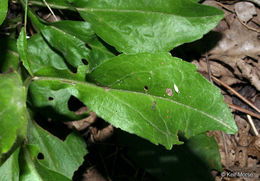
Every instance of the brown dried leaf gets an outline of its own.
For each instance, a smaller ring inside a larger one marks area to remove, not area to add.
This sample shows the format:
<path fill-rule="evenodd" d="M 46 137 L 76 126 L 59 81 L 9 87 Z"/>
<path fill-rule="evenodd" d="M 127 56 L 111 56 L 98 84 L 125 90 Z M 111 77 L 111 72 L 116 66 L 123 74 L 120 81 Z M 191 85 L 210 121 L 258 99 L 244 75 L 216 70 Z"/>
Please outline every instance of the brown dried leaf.
<path fill-rule="evenodd" d="M 258 38 L 258 33 L 251 30 L 248 30 L 245 26 L 240 23 L 238 19 L 235 19 L 231 24 L 229 29 L 228 29 L 223 32 L 220 33 L 222 33 L 222 37 L 221 39 L 214 48 L 209 51 L 209 54 L 217 55 L 221 56 L 225 55 L 232 56 L 250 56 L 255 57 L 255 56 L 260 54 L 260 42 Z"/>
<path fill-rule="evenodd" d="M 239 2 L 237 3 L 236 3 L 234 7 L 235 7 L 235 11 L 237 15 L 240 20 L 246 23 L 253 18 L 254 15 L 256 15 L 256 10 L 254 4 L 253 4 L 249 2 Z"/>

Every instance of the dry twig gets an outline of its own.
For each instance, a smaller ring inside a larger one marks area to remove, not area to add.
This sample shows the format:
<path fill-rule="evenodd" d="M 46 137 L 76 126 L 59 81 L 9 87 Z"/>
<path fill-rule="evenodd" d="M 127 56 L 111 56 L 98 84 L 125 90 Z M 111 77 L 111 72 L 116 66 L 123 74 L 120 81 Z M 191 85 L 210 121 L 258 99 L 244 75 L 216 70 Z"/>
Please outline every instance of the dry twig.
<path fill-rule="evenodd" d="M 248 29 L 254 31 L 258 33 L 260 33 L 260 31 L 254 28 L 247 25 L 247 24 L 240 20 L 240 19 L 237 15 L 237 18 L 242 25 L 243 25 Z"/>
<path fill-rule="evenodd" d="M 260 115 L 245 109 L 233 104 L 231 104 L 226 102 L 230 108 L 234 109 L 249 115 L 254 117 L 260 119 Z"/>
<path fill-rule="evenodd" d="M 58 20 L 56 16 L 49 5 L 45 0 L 43 0 L 44 3 L 47 7 L 55 19 L 57 22 Z"/>
<path fill-rule="evenodd" d="M 212 75 L 212 79 L 216 82 L 220 84 L 229 90 L 234 94 L 237 96 L 246 103 L 258 112 L 260 113 L 260 110 L 252 103 L 244 97 L 241 95 L 236 91 L 232 88 L 220 80 L 213 76 Z"/>
<path fill-rule="evenodd" d="M 250 115 L 247 115 L 247 117 L 252 128 L 256 136 L 260 135 L 259 134 L 256 128 L 252 119 Z"/>

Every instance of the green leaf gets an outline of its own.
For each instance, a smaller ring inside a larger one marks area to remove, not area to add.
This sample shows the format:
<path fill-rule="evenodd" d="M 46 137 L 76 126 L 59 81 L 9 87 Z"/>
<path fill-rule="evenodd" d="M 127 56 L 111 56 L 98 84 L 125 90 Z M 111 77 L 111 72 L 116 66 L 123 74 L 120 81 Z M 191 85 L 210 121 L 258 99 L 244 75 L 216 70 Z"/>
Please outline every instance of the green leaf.
<path fill-rule="evenodd" d="M 3 181 L 19 181 L 19 168 L 18 157 L 20 149 L 19 147 L 5 162 L 0 168 L 0 180 Z"/>
<path fill-rule="evenodd" d="M 184 43 L 195 41 L 214 28 L 223 17 L 223 12 L 215 8 L 196 3 L 197 0 L 166 0 L 159 2 L 155 0 L 149 1 L 149 3 L 145 0 L 138 1 L 124 0 L 126 1 L 114 0 L 91 0 L 87 1 L 81 0 L 69 0 L 65 1 L 53 0 L 49 0 L 48 3 L 53 8 L 74 10 L 73 7 L 77 9 L 85 20 L 86 21 L 91 23 L 95 33 L 112 46 L 115 46 L 118 51 L 127 53 L 148 52 L 153 52 L 168 51 L 175 47 Z M 30 1 L 32 4 L 45 6 L 42 2 L 38 0 Z"/>
<path fill-rule="evenodd" d="M 19 55 L 17 51 L 16 42 L 17 41 L 11 38 L 1 38 L 0 41 L 0 72 L 5 72 L 10 71 L 10 69 L 14 70 L 18 70 L 19 59 Z"/>
<path fill-rule="evenodd" d="M 198 155 L 194 154 L 192 147 L 188 146 L 190 139 L 185 144 L 176 146 L 171 150 L 166 150 L 160 146 L 156 146 L 145 140 L 141 139 L 138 137 L 116 129 L 115 134 L 117 144 L 125 150 L 127 150 L 126 155 L 136 165 L 144 169 L 155 178 L 158 180 L 163 181 L 175 180 L 188 181 L 207 181 L 214 180 L 211 175 L 210 172 L 212 168 L 210 163 L 204 162 L 204 159 L 200 159 L 203 157 L 198 157 Z M 197 135 L 196 137 L 201 135 Z"/>
<path fill-rule="evenodd" d="M 200 0 L 189 0 L 196 3 L 202 1 Z"/>
<path fill-rule="evenodd" d="M 93 66 L 92 65 L 91 70 L 95 67 L 107 60 L 115 56 L 107 47 L 103 45 L 101 41 L 97 38 L 94 38 L 94 39 L 89 42 L 88 41 L 88 46 L 92 47 L 91 48 L 91 51 L 89 56 Z"/>
<path fill-rule="evenodd" d="M 196 155 L 208 165 L 211 169 L 215 169 L 221 171 L 222 171 L 221 160 L 220 154 L 218 149 L 218 145 L 216 141 L 213 136 L 211 137 L 209 137 L 205 134 L 199 134 L 201 135 L 197 135 L 188 140 L 188 145 L 187 145 L 190 149 Z"/>
<path fill-rule="evenodd" d="M 19 180 L 22 181 L 68 181 L 72 180 L 62 175 L 49 169 L 40 163 L 39 162 L 37 158 L 38 152 L 38 148 L 32 145 L 27 145 L 22 148 L 21 156 L 20 167 L 21 171 Z"/>
<path fill-rule="evenodd" d="M 30 102 L 37 110 L 41 111 L 42 114 L 47 115 L 52 118 L 64 121 L 68 121 L 77 120 L 82 118 L 82 116 L 77 115 L 73 112 L 69 110 L 68 106 L 68 102 L 70 98 L 70 96 L 75 94 L 77 92 L 72 89 L 68 87 L 66 89 L 65 85 L 63 88 L 58 87 L 51 90 L 49 87 L 40 87 L 34 84 L 30 84 L 30 89 L 34 91 L 33 92 L 30 96 Z M 66 79 L 70 82 L 71 82 L 70 79 Z"/>
<path fill-rule="evenodd" d="M 71 5 L 75 7 L 83 18 L 84 19 L 92 24 L 92 27 L 96 34 L 109 44 L 115 47 L 120 52 L 130 53 L 145 52 L 153 52 L 168 51 L 175 47 L 184 43 L 191 42 L 200 38 L 216 26 L 223 17 L 223 12 L 213 7 L 198 4 L 188 0 L 166 0 L 162 1 L 152 0 L 148 1 L 144 0 L 135 1 L 131 0 L 90 0 L 86 1 L 80 0 L 70 0 Z"/>
<path fill-rule="evenodd" d="M 75 134 L 74 133 L 69 135 L 64 142 L 44 130 L 32 122 L 29 122 L 28 131 L 28 144 L 38 147 L 38 152 L 43 153 L 44 159 L 37 161 L 42 165 L 49 169 L 67 177 L 71 179 L 75 170 L 83 163 L 83 158 L 87 152 L 85 143 L 83 139 Z"/>
<path fill-rule="evenodd" d="M 20 76 L 15 72 L 14 73 L 4 74 L 0 74 L 0 101 L 1 99 L 0 109 L 0 158 L 2 158 L 2 154 L 8 152 L 12 148 L 15 143 L 20 143 L 23 138 L 25 137 L 27 124 L 27 119 L 26 100 L 26 95 L 25 88 L 22 83 Z"/>
<path fill-rule="evenodd" d="M 24 28 L 24 26 L 21 30 L 20 34 L 17 40 L 17 48 L 21 59 L 24 66 L 31 76 L 32 75 L 33 75 L 32 71 L 31 71 L 29 62 L 27 58 L 27 44 L 26 33 Z"/>
<path fill-rule="evenodd" d="M 40 34 L 36 34 L 31 37 L 30 38 L 28 41 L 28 49 L 27 53 L 28 57 L 28 60 L 30 64 L 30 68 L 34 74 L 38 71 L 46 67 L 51 67 L 58 70 L 67 70 L 68 68 L 63 59 L 62 56 L 61 56 L 53 51 L 44 40 L 42 36 Z"/>
<path fill-rule="evenodd" d="M 177 135 L 179 131 L 184 132 L 186 137 L 190 137 L 208 130 L 222 130 L 228 133 L 235 133 L 238 129 L 226 104 L 223 103 L 223 97 L 218 89 L 211 84 L 197 72 L 195 66 L 172 57 L 167 53 L 162 53 L 152 54 L 144 53 L 133 55 L 122 55 L 111 59 L 96 67 L 94 71 L 88 76 L 88 80 L 95 82 L 99 87 L 88 83 L 77 81 L 57 78 L 45 77 L 36 77 L 34 82 L 30 88 L 30 92 L 34 97 L 35 101 L 40 102 L 39 89 L 45 89 L 45 96 L 47 96 L 55 94 L 60 97 L 59 93 L 67 90 L 67 94 L 72 95 L 78 98 L 86 105 L 104 119 L 116 127 L 147 139 L 156 144 L 161 144 L 170 149 L 173 144 L 181 144 Z M 178 89 L 179 93 L 173 88 Z"/>
<path fill-rule="evenodd" d="M 34 75 L 41 76 L 51 76 L 84 81 L 86 73 L 86 66 L 79 66 L 77 69 L 77 73 L 74 73 L 69 70 L 68 67 L 64 61 L 63 57 L 59 55 L 59 54 L 52 50 L 40 34 L 36 34 L 31 37 L 28 41 L 28 48 L 27 55 L 31 70 Z M 63 121 L 81 119 L 84 115 L 78 116 L 74 112 L 70 111 L 67 104 L 70 96 L 66 91 L 61 92 L 60 90 L 58 95 L 52 94 L 46 95 L 46 89 L 38 89 L 38 95 L 32 96 L 29 100 L 36 108 L 40 108 L 40 111 L 45 115 L 53 118 L 57 117 L 58 119 L 62 119 Z M 61 117 L 54 116 L 58 114 Z"/>
<path fill-rule="evenodd" d="M 6 16 L 8 8 L 8 0 L 0 0 L 0 5 L 1 3 L 0 10 L 0 26 L 2 24 Z"/>
<path fill-rule="evenodd" d="M 53 26 L 65 32 L 70 35 L 74 36 L 78 39 L 82 40 L 84 42 L 88 42 L 95 37 L 95 34 L 91 27 L 91 25 L 87 22 L 79 21 L 63 20 L 56 22 L 48 24 L 52 26 Z"/>
<path fill-rule="evenodd" d="M 75 79 L 76 80 L 84 80 L 85 78 L 86 69 L 85 66 L 79 66 L 77 69 L 77 73 L 74 73 L 69 70 L 67 65 L 64 60 L 63 57 L 54 51 L 43 38 L 40 34 L 34 34 L 27 42 L 28 46 L 27 55 L 28 64 L 30 65 L 29 69 L 31 70 L 33 74 L 39 76 L 39 75 L 52 76 Z"/>
<path fill-rule="evenodd" d="M 83 61 L 82 63 L 82 59 L 83 59 L 87 60 L 88 58 L 89 51 L 86 47 L 84 42 L 76 38 L 76 37 L 58 29 L 53 26 L 45 26 L 45 28 L 41 31 L 43 35 L 51 45 L 59 51 L 61 52 L 68 62 L 70 64 L 74 67 L 78 67 L 80 65 L 84 65 Z"/>
<path fill-rule="evenodd" d="M 205 129 L 206 125 L 225 127 L 225 131 L 232 132 L 237 129 L 236 125 L 228 108 L 223 102 L 223 97 L 218 89 L 212 85 L 204 78 L 196 72 L 195 66 L 177 58 L 173 58 L 169 53 L 158 53 L 154 54 L 142 53 L 144 54 L 128 55 L 122 55 L 105 62 L 96 68 L 91 74 L 87 76 L 87 79 L 101 86 L 116 89 L 125 90 L 142 93 L 148 96 L 154 96 L 173 105 L 169 107 L 169 113 L 160 111 L 160 107 L 157 111 L 157 102 L 150 102 L 150 110 L 162 114 L 158 117 L 165 117 L 168 119 L 180 119 L 178 124 L 183 124 L 184 131 L 188 137 L 193 136 L 193 124 L 195 127 L 198 122 L 203 121 L 203 116 L 207 120 L 203 128 L 198 127 L 198 130 Z M 165 121 L 161 118 L 161 122 Z M 167 109 L 166 105 L 163 106 Z"/>
<path fill-rule="evenodd" d="M 80 66 L 88 65 L 89 61 L 88 62 L 89 56 L 89 49 L 85 45 L 84 40 L 89 40 L 95 36 L 91 29 L 89 23 L 83 22 L 62 21 L 57 23 L 46 25 L 41 22 L 32 12 L 29 12 L 29 15 L 33 23 L 39 28 L 41 32 L 44 37 L 52 47 L 60 52 L 65 58 L 68 63 L 72 66 L 76 68 Z M 82 40 L 78 39 L 84 37 Z M 70 26 L 67 25 L 70 24 Z"/>

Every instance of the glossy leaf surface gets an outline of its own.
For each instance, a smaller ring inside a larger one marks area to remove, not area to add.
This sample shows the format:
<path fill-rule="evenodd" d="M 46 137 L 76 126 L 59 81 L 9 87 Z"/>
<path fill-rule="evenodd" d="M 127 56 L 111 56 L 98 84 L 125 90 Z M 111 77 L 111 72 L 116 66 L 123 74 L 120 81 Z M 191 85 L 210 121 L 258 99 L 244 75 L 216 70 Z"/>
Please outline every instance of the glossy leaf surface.
<path fill-rule="evenodd" d="M 19 181 L 19 168 L 18 157 L 20 149 L 17 149 L 3 164 L 0 168 L 0 180 L 3 181 Z"/>
<path fill-rule="evenodd" d="M 71 0 L 67 1 L 47 0 L 49 5 L 54 8 L 63 9 L 78 10 L 85 21 L 90 22 L 95 33 L 105 41 L 116 48 L 120 52 L 130 53 L 145 52 L 153 52 L 168 51 L 175 47 L 184 43 L 191 42 L 200 38 L 216 26 L 223 17 L 223 13 L 219 10 L 215 8 L 199 4 L 192 0 L 166 0 L 162 1 L 152 0 L 153 1 L 141 0 L 137 1 L 127 0 L 122 1 L 120 0 Z M 38 0 L 31 1 L 32 4 L 44 6 L 42 2 Z"/>
<path fill-rule="evenodd" d="M 59 181 L 69 181 L 72 180 L 68 178 L 63 175 L 53 171 L 49 169 L 40 163 L 39 162 L 38 158 L 37 160 L 38 151 L 37 147 L 36 147 L 32 145 L 26 145 L 21 151 L 21 159 L 20 163 L 21 163 L 20 167 L 21 169 L 20 176 L 19 180 L 22 181 L 54 181 L 52 180 Z"/>
<path fill-rule="evenodd" d="M 95 34 L 91 27 L 91 26 L 92 25 L 87 22 L 79 21 L 63 20 L 61 21 L 55 22 L 50 24 L 50 25 L 55 27 L 65 32 L 70 35 L 74 36 L 78 39 L 82 40 L 84 42 L 88 42 L 95 37 Z"/>
<path fill-rule="evenodd" d="M 8 0 L 0 0 L 0 26 L 2 24 L 6 16 L 8 8 Z"/>
<path fill-rule="evenodd" d="M 8 152 L 18 138 L 22 138 L 25 136 L 27 121 L 26 98 L 25 88 L 23 87 L 20 76 L 14 72 L 15 73 L 4 74 L 0 74 L 0 100 L 1 98 L 0 110 L 0 159 L 2 153 Z"/>
<path fill-rule="evenodd" d="M 74 73 L 69 70 L 68 66 L 65 62 L 64 58 L 52 49 L 40 34 L 35 34 L 27 41 L 28 45 L 28 52 L 27 50 L 28 61 L 30 65 L 30 68 L 33 74 L 39 76 L 51 76 L 71 79 L 84 81 L 85 79 L 86 69 L 85 65 L 77 67 L 77 73 Z M 37 95 L 30 97 L 30 102 L 34 102 L 36 107 L 41 107 L 40 111 L 45 115 L 52 117 L 54 113 L 58 114 L 63 117 L 58 118 L 64 120 L 62 121 L 80 119 L 82 116 L 78 116 L 73 112 L 69 110 L 67 103 L 70 97 L 67 91 L 60 91 L 58 95 L 53 94 L 45 95 L 45 89 L 40 89 Z M 40 101 L 36 103 L 34 99 L 39 99 L 40 97 Z M 53 108 L 51 112 L 49 108 Z"/>
<path fill-rule="evenodd" d="M 46 78 L 37 77 L 31 88 L 32 95 L 39 95 L 39 89 L 45 89 L 45 95 L 47 96 L 55 90 L 57 95 L 62 91 L 66 90 L 68 94 L 72 95 L 78 98 L 86 105 L 104 119 L 109 122 L 114 126 L 147 139 L 156 144 L 161 144 L 170 149 L 173 144 L 180 144 L 177 135 L 179 131 L 185 132 L 185 136 L 189 137 L 206 131 L 219 129 L 228 133 L 232 133 L 236 132 L 237 128 L 228 107 L 222 102 L 223 98 L 219 90 L 210 84 L 209 82 L 196 72 L 195 66 L 172 57 L 167 53 L 149 54 L 145 54 L 128 55 L 124 55 L 113 58 L 96 67 L 94 71 L 87 78 L 101 87 L 96 86 L 88 83 L 77 81 L 55 78 Z M 179 93 L 174 89 L 175 85 L 179 88 Z M 36 103 L 41 101 L 35 96 Z"/>
<path fill-rule="evenodd" d="M 90 46 L 91 47 L 90 58 L 93 63 L 93 65 L 92 69 L 98 65 L 111 58 L 115 56 L 107 47 L 103 45 L 101 41 L 97 38 L 95 38 L 88 42 L 88 46 Z"/>
<path fill-rule="evenodd" d="M 67 62 L 72 66 L 76 68 L 81 65 L 85 65 L 83 60 L 88 60 L 89 56 L 89 49 L 85 46 L 85 42 L 83 41 L 84 40 L 90 40 L 93 36 L 94 38 L 94 34 L 90 28 L 89 24 L 85 22 L 78 22 L 62 21 L 55 23 L 47 25 L 46 25 L 41 21 L 40 21 L 38 17 L 30 11 L 29 16 L 31 17 L 32 21 L 41 32 L 44 37 L 53 48 L 59 51 L 59 53 L 63 55 Z M 84 39 L 82 41 L 80 38 L 81 38 L 84 37 Z M 70 27 L 68 24 L 71 23 Z M 87 64 L 89 63 L 88 61 Z"/>
<path fill-rule="evenodd" d="M 168 51 L 179 45 L 199 39 L 217 25 L 219 21 L 223 18 L 223 14 L 219 9 L 198 4 L 189 0 L 168 0 L 160 1 L 154 0 L 150 1 L 144 0 L 135 1 L 129 0 L 90 0 L 86 1 L 82 0 L 70 0 L 71 4 L 77 9 L 85 20 L 91 23 L 95 33 L 108 43 L 116 48 L 118 51 L 127 53 L 148 52 Z"/>
<path fill-rule="evenodd" d="M 32 75 L 34 74 L 31 71 L 29 62 L 27 56 L 27 40 L 26 33 L 24 28 L 24 26 L 21 30 L 20 34 L 17 40 L 17 46 L 18 52 L 24 66 L 31 76 Z"/>
<path fill-rule="evenodd" d="M 75 170 L 82 164 L 84 155 L 86 155 L 86 146 L 84 140 L 80 137 L 75 134 L 70 134 L 63 143 L 59 138 L 52 135 L 35 124 L 36 123 L 29 122 L 28 131 L 28 144 L 36 146 L 39 150 L 37 151 L 43 155 L 43 159 L 37 161 L 41 164 L 50 169 L 71 179 Z"/>
<path fill-rule="evenodd" d="M 27 56 L 28 62 L 30 66 L 30 71 L 35 75 L 54 76 L 66 78 L 69 78 L 77 80 L 84 80 L 86 71 L 86 67 L 84 66 L 79 66 L 77 69 L 77 73 L 74 73 L 70 71 L 66 62 L 62 56 L 51 48 L 48 44 L 40 34 L 34 34 L 27 42 L 28 49 L 27 52 Z"/>
<path fill-rule="evenodd" d="M 53 51 L 48 45 L 40 34 L 37 34 L 33 36 L 28 40 L 28 60 L 30 63 L 30 68 L 32 72 L 37 74 L 38 71 L 45 68 L 52 68 L 57 70 L 67 70 L 68 68 L 62 57 L 63 56 L 61 56 Z"/>

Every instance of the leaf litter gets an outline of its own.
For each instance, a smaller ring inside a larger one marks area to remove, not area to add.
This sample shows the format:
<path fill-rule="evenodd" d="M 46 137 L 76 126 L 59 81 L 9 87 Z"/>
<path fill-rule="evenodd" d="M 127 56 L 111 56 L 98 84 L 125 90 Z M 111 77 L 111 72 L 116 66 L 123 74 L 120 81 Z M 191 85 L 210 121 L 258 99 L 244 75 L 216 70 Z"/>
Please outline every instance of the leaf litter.
<path fill-rule="evenodd" d="M 231 87 L 248 100 L 252 102 L 260 110 L 260 41 L 259 37 L 260 15 L 260 10 L 259 6 L 251 2 L 217 1 L 213 1 L 207 0 L 202 3 L 214 6 L 225 12 L 225 17 L 213 31 L 221 37 L 214 47 L 204 50 L 199 50 L 201 57 L 192 59 L 192 63 L 198 67 L 198 71 L 209 80 L 208 68 L 212 75 Z M 237 178 L 238 180 L 253 181 L 259 180 L 260 176 L 260 137 L 258 134 L 260 130 L 260 119 L 253 117 L 253 124 L 249 123 L 247 114 L 237 110 L 246 110 L 259 115 L 259 112 L 251 108 L 248 104 L 243 102 L 240 98 L 231 93 L 229 89 L 219 86 L 224 97 L 224 101 L 229 104 L 239 129 L 238 133 L 234 136 L 218 131 L 209 132 L 209 136 L 213 134 L 219 146 L 219 150 L 221 157 L 221 162 L 224 170 L 215 175 L 215 181 L 226 180 L 231 180 Z M 206 38 L 198 41 L 204 46 L 207 46 Z M 206 54 L 209 54 L 209 63 L 207 63 Z"/>

